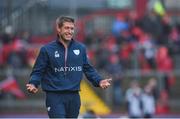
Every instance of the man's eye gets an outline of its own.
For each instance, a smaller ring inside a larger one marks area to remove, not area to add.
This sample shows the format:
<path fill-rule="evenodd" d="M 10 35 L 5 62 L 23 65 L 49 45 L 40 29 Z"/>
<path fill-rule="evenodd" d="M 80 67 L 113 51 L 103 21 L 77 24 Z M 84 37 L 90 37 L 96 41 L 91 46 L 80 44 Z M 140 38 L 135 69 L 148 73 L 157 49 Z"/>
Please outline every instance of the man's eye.
<path fill-rule="evenodd" d="M 69 30 L 74 30 L 74 28 L 72 27 L 64 27 L 64 29 Z"/>

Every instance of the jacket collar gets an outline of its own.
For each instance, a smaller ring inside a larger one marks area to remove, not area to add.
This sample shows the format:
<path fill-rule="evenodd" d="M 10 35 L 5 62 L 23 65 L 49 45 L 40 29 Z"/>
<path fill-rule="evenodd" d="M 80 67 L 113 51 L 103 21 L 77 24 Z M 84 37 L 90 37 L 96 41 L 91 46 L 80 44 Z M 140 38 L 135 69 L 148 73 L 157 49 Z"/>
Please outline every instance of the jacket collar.
<path fill-rule="evenodd" d="M 64 48 L 64 45 L 59 41 L 59 37 L 56 38 L 56 43 L 63 46 Z M 70 42 L 68 47 L 69 47 L 73 44 L 74 40 L 73 38 Z"/>

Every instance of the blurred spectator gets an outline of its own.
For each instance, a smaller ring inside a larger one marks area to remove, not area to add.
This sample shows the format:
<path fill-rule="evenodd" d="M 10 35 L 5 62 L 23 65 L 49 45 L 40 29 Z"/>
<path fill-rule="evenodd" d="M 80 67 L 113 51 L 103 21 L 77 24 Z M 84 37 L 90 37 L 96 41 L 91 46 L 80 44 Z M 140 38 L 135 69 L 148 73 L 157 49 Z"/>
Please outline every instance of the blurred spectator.
<path fill-rule="evenodd" d="M 161 48 L 160 46 L 157 52 L 156 56 L 157 70 L 161 72 L 162 74 L 163 72 L 163 78 L 162 76 L 163 82 L 162 82 L 163 84 L 163 89 L 167 91 L 168 93 L 170 90 L 170 85 L 169 83 L 171 79 L 170 77 L 172 76 L 173 66 L 173 62 L 171 57 L 169 56 L 167 47 L 162 46 Z"/>
<path fill-rule="evenodd" d="M 115 37 L 113 36 L 109 36 L 111 37 L 107 37 L 106 42 L 105 49 L 106 47 L 109 51 L 109 52 L 113 53 L 117 53 L 118 51 L 119 50 L 117 41 Z"/>
<path fill-rule="evenodd" d="M 159 99 L 159 94 L 158 83 L 156 78 L 150 78 L 148 82 L 148 86 L 151 88 L 152 92 L 152 94 L 155 100 L 157 101 L 158 97 Z"/>
<path fill-rule="evenodd" d="M 146 32 L 140 39 L 139 44 L 140 42 L 140 47 L 143 53 L 143 55 L 144 57 L 151 69 L 155 69 L 156 65 L 155 67 L 155 61 L 156 47 L 155 43 L 154 43 L 151 35 L 150 34 L 146 34 Z"/>
<path fill-rule="evenodd" d="M 9 26 L 10 27 L 6 28 L 5 33 L 3 33 L 1 38 L 2 42 L 1 53 L 1 57 L 2 61 L 1 61 L 3 66 L 6 66 L 8 58 L 10 54 L 13 50 L 12 51 L 13 47 L 12 49 L 12 44 L 14 37 L 12 32 L 13 31 L 9 29 L 13 29 Z"/>
<path fill-rule="evenodd" d="M 107 65 L 106 69 L 109 74 L 110 74 L 113 79 L 112 85 L 113 87 L 113 98 L 114 104 L 115 106 L 119 106 L 122 100 L 122 86 L 121 88 L 122 84 L 122 67 L 119 61 L 120 61 L 118 56 L 116 54 L 112 54 L 109 59 L 109 63 L 111 63 Z"/>
<path fill-rule="evenodd" d="M 31 34 L 27 31 L 22 31 L 20 35 L 18 36 L 21 41 L 23 45 L 29 45 L 27 44 L 31 43 Z"/>
<path fill-rule="evenodd" d="M 130 86 L 129 88 L 126 92 L 126 100 L 128 112 L 128 116 L 131 118 L 141 118 L 143 117 L 142 106 L 143 106 L 142 103 L 142 91 L 141 87 L 140 87 L 138 82 L 135 80 L 133 81 L 132 81 Z"/>
<path fill-rule="evenodd" d="M 130 12 L 127 17 L 127 21 L 129 26 L 130 31 L 131 30 L 135 27 L 137 27 L 139 23 L 139 19 L 140 19 L 138 16 L 137 12 L 133 10 L 131 11 Z"/>
<path fill-rule="evenodd" d="M 23 42 L 23 40 L 18 38 L 18 37 L 13 35 L 11 28 L 12 30 L 11 26 L 10 28 L 8 27 L 6 31 L 2 36 L 1 38 L 2 42 L 2 46 L 0 50 L 1 57 L 0 58 L 1 65 L 3 65 L 5 67 L 9 65 L 13 67 L 14 68 L 19 68 L 26 67 L 27 63 L 26 55 L 26 51 L 27 43 Z"/>
<path fill-rule="evenodd" d="M 177 27 L 173 27 L 169 34 L 170 35 L 166 38 L 169 38 L 169 43 L 170 53 L 173 54 L 171 53 L 176 54 L 180 53 L 180 37 L 179 32 Z"/>
<path fill-rule="evenodd" d="M 169 42 L 169 38 L 168 38 L 172 28 L 170 27 L 172 27 L 171 23 L 172 25 L 172 20 L 167 14 L 163 16 L 162 19 L 161 24 L 162 22 L 162 28 L 163 32 L 161 36 L 160 37 L 160 43 L 165 46 L 166 46 L 170 47 L 167 45 L 171 44 Z"/>
<path fill-rule="evenodd" d="M 152 90 L 153 92 L 153 88 L 150 84 L 146 84 L 148 85 L 145 85 L 144 91 L 142 95 L 143 111 L 144 118 L 150 118 L 154 117 L 155 113 L 155 109 L 156 105 L 155 99 Z"/>
<path fill-rule="evenodd" d="M 101 44 L 99 46 L 97 51 L 96 52 L 96 56 L 99 56 L 97 60 L 96 58 L 97 63 L 96 61 L 97 64 L 96 65 L 98 68 L 103 70 L 107 65 L 108 63 L 108 59 L 109 55 L 111 52 L 107 49 L 107 45 L 109 45 L 105 42 L 101 42 Z"/>
<path fill-rule="evenodd" d="M 122 65 L 123 69 L 130 69 L 131 67 L 130 61 L 133 50 L 133 46 L 134 48 L 133 43 L 125 41 L 123 41 L 120 46 L 119 50 L 119 54 L 120 62 Z"/>
<path fill-rule="evenodd" d="M 127 22 L 125 21 L 124 17 L 119 14 L 116 16 L 116 18 L 112 26 L 112 31 L 113 35 L 117 38 L 120 37 L 122 31 L 127 30 L 128 30 L 129 26 Z"/>
<path fill-rule="evenodd" d="M 13 29 L 12 26 L 8 25 L 10 26 L 6 26 L 5 29 L 5 31 L 2 36 L 2 39 L 1 39 L 4 45 L 5 44 L 9 44 L 12 40 L 14 37 Z"/>
<path fill-rule="evenodd" d="M 159 38 L 160 37 L 162 33 L 162 29 L 161 20 L 160 16 L 158 15 L 153 11 L 148 11 L 146 15 L 145 14 L 143 18 L 142 18 L 140 23 L 141 23 L 140 25 L 143 30 L 144 32 L 145 30 L 145 32 L 150 34 L 156 38 Z"/>
<path fill-rule="evenodd" d="M 20 99 L 25 99 L 26 97 L 22 90 L 20 88 L 17 82 L 15 77 L 13 75 L 11 71 L 8 71 L 7 73 L 7 77 L 2 81 L 0 83 L 0 91 L 4 92 L 2 93 L 5 94 L 12 94 L 15 98 Z"/>
<path fill-rule="evenodd" d="M 169 99 L 167 92 L 163 90 L 162 92 L 161 90 L 160 97 L 157 102 L 156 110 L 156 114 L 159 114 L 157 115 L 162 114 L 168 114 L 170 112 Z"/>

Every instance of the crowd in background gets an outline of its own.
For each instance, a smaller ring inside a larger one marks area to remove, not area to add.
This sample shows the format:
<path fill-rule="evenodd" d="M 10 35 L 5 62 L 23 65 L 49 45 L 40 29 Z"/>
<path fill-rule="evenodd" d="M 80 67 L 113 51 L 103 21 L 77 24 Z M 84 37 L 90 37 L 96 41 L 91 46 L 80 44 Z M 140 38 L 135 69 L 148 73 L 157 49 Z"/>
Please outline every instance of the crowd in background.
<path fill-rule="evenodd" d="M 104 70 L 113 76 L 113 97 L 115 105 L 120 105 L 123 99 L 123 92 L 121 87 L 123 80 L 123 73 L 128 70 L 135 68 L 140 70 L 144 73 L 154 70 L 159 71 L 163 74 L 164 79 L 163 90 L 159 93 L 154 96 L 155 101 L 159 100 L 165 100 L 164 102 L 160 101 L 159 106 L 163 103 L 167 104 L 166 101 L 169 95 L 171 85 L 173 85 L 175 79 L 171 72 L 172 72 L 174 68 L 173 55 L 180 53 L 180 24 L 172 21 L 171 17 L 167 15 L 161 16 L 152 11 L 139 18 L 134 12 L 125 17 L 118 14 L 112 26 L 106 26 L 108 27 L 112 27 L 111 35 L 106 36 L 102 35 L 99 31 L 95 31 L 92 33 L 87 35 L 83 42 L 87 45 L 88 49 L 88 54 L 91 61 L 99 70 Z M 11 31 L 11 28 L 7 27 L 6 32 L 0 35 L 0 65 L 1 69 L 6 69 L 8 66 L 14 69 L 25 68 L 31 68 L 33 60 L 36 58 L 37 52 L 34 52 L 34 49 L 28 47 L 32 44 L 31 40 L 30 33 L 26 32 L 15 34 Z M 144 87 L 144 95 L 149 93 L 149 85 Z M 132 60 L 137 60 L 138 64 L 136 68 L 132 63 Z"/>
<path fill-rule="evenodd" d="M 157 79 L 153 78 L 150 78 L 146 84 L 142 87 L 137 80 L 133 80 L 130 84 L 129 88 L 126 90 L 125 97 L 126 107 L 128 114 L 129 117 L 132 118 L 152 118 L 159 114 L 166 114 L 170 113 L 169 98 L 166 92 L 161 92 L 159 96 L 158 91 Z"/>
<path fill-rule="evenodd" d="M 159 71 L 162 75 L 162 90 L 156 90 L 155 102 L 157 107 L 155 109 L 157 113 L 165 113 L 169 111 L 168 103 L 168 99 L 170 94 L 170 90 L 171 86 L 175 83 L 175 78 L 173 75 L 174 65 L 173 56 L 180 53 L 180 24 L 173 21 L 171 17 L 167 15 L 161 16 L 152 10 L 140 18 L 133 12 L 129 16 L 125 17 L 118 14 L 112 26 L 112 35 L 108 36 L 101 35 L 101 32 L 97 31 L 90 34 L 86 36 L 85 42 L 89 48 L 89 56 L 91 60 L 94 64 L 96 66 L 100 69 L 104 70 L 111 74 L 113 78 L 113 89 L 114 101 L 115 105 L 120 104 L 123 96 L 122 85 L 124 79 L 123 75 L 125 71 L 133 69 L 139 70 L 143 73 L 147 73 L 150 71 Z M 149 86 L 145 86 L 143 90 L 145 95 L 150 92 Z M 134 66 L 132 59 L 138 61 L 138 65 Z M 145 115 L 148 117 L 149 115 Z"/>

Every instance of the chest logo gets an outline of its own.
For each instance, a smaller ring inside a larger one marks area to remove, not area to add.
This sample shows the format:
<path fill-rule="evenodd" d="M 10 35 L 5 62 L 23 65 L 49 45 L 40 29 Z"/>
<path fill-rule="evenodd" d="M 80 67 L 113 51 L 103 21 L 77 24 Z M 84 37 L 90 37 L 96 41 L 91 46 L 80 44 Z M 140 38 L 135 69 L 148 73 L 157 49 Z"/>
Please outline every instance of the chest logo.
<path fill-rule="evenodd" d="M 47 111 L 50 111 L 51 107 L 47 107 Z"/>
<path fill-rule="evenodd" d="M 73 51 L 75 55 L 79 55 L 80 54 L 80 50 L 78 49 L 74 50 Z"/>
<path fill-rule="evenodd" d="M 60 57 L 60 56 L 58 52 L 59 51 L 55 51 L 55 58 Z"/>

